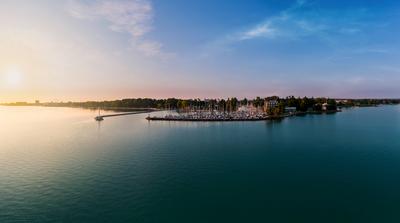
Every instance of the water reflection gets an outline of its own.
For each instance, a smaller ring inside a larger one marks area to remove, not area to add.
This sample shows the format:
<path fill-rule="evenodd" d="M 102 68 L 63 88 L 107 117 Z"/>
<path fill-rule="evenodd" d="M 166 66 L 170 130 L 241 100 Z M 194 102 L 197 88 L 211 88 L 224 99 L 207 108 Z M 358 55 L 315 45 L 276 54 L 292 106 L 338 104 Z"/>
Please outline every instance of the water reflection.
<path fill-rule="evenodd" d="M 357 218 L 361 209 L 381 216 L 390 216 L 398 210 L 398 193 L 400 168 L 399 111 L 398 107 L 355 109 L 333 115 L 309 115 L 278 120 L 254 122 L 149 122 L 144 118 L 149 114 L 115 117 L 97 123 L 93 118 L 97 111 L 63 108 L 17 107 L 0 107 L 0 218 L 0 222 L 107 222 L 175 222 L 183 216 L 187 219 L 196 219 L 200 209 L 205 219 L 213 219 L 217 215 L 221 217 L 232 216 L 231 221 L 245 222 L 248 217 L 279 222 L 289 213 L 295 213 L 299 216 L 313 216 L 316 209 L 324 219 L 331 218 L 332 207 L 338 213 L 345 213 L 345 217 Z M 231 215 L 232 211 L 241 212 L 246 219 L 237 219 L 237 215 Z M 376 202 L 377 197 L 384 199 L 384 203 Z M 227 212 L 220 216 L 220 210 Z M 286 221 L 295 222 L 295 218 Z"/>

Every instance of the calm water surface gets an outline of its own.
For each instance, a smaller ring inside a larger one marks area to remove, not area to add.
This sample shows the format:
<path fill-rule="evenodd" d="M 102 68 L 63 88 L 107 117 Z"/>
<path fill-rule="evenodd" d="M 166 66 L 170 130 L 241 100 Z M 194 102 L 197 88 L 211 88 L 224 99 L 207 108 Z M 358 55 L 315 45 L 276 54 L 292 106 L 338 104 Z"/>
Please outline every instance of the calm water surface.
<path fill-rule="evenodd" d="M 109 118 L 100 123 L 94 122 L 95 111 L 67 108 L 17 107 L 0 107 L 0 222 L 235 222 L 400 222 L 400 106 L 383 106 L 385 107 L 352 109 L 333 115 L 313 115 L 285 119 L 280 122 L 234 122 L 226 123 L 146 122 L 146 114 Z"/>

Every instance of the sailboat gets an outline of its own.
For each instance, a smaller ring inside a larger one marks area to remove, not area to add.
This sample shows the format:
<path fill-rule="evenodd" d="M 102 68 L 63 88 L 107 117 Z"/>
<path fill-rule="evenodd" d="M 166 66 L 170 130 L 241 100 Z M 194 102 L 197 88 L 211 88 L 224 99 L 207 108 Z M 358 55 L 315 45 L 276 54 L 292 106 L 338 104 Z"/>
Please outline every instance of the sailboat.
<path fill-rule="evenodd" d="M 103 121 L 104 119 L 100 114 L 100 107 L 98 110 L 98 116 L 95 117 L 95 120 L 98 121 Z"/>

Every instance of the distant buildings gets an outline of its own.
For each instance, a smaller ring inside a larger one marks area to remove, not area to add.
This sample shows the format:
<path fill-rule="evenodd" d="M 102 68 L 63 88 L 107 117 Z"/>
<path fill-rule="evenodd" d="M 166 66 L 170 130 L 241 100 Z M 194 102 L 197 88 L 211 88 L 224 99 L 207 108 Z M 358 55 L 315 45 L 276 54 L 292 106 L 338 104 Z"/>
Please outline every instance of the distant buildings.
<path fill-rule="evenodd" d="M 264 111 L 266 112 L 270 110 L 275 108 L 278 104 L 278 100 L 277 99 L 273 97 L 274 98 L 266 98 L 264 102 Z"/>
<path fill-rule="evenodd" d="M 285 113 L 294 113 L 298 110 L 297 109 L 296 107 L 285 107 Z"/>
<path fill-rule="evenodd" d="M 327 111 L 328 109 L 328 103 L 323 103 L 322 105 L 322 109 L 323 111 Z"/>
<path fill-rule="evenodd" d="M 336 103 L 339 104 L 347 104 L 348 102 L 348 100 L 346 99 L 336 99 Z"/>

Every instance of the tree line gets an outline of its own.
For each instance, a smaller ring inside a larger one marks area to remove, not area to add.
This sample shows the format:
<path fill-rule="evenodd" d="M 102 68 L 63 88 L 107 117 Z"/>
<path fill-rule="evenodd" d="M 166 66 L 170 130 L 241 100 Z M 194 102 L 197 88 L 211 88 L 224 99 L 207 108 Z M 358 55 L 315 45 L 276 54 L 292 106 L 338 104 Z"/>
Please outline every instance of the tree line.
<path fill-rule="evenodd" d="M 303 97 L 303 98 L 291 96 L 283 98 L 279 98 L 278 96 L 273 96 L 265 98 L 257 97 L 253 99 L 249 99 L 245 98 L 240 100 L 235 97 L 224 99 L 181 99 L 173 98 L 163 99 L 141 98 L 135 98 L 118 100 L 106 101 L 67 102 L 63 102 L 31 103 L 22 102 L 5 104 L 4 105 L 24 106 L 31 105 L 70 107 L 97 108 L 142 108 L 147 109 L 151 108 L 160 109 L 167 109 L 183 111 L 196 110 L 216 110 L 226 112 L 232 112 L 237 111 L 240 106 L 250 105 L 256 108 L 263 108 L 264 106 L 265 100 L 275 100 L 277 103 L 274 109 L 268 112 L 275 113 L 282 113 L 285 107 L 295 107 L 297 111 L 303 111 L 303 112 L 311 110 L 317 111 L 321 111 L 324 104 L 330 110 L 336 109 L 337 106 L 341 107 L 352 106 L 373 106 L 381 104 L 400 104 L 400 99 L 334 99 L 322 97 L 314 98 Z"/>

